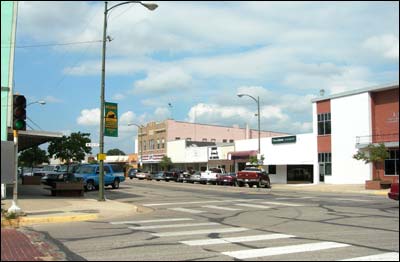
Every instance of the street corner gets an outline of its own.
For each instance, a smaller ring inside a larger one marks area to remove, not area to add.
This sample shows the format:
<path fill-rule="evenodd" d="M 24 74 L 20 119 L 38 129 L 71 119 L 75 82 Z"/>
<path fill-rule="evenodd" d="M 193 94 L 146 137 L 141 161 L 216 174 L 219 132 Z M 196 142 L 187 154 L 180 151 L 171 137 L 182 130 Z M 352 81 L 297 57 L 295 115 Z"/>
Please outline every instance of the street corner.
<path fill-rule="evenodd" d="M 79 222 L 92 220 L 96 220 L 98 218 L 98 214 L 67 214 L 62 216 L 39 216 L 41 217 L 32 216 L 26 215 L 28 216 L 6 219 L 8 218 L 2 218 L 1 223 L 1 227 L 8 228 L 17 228 L 36 224 L 53 223 L 58 223 Z"/>

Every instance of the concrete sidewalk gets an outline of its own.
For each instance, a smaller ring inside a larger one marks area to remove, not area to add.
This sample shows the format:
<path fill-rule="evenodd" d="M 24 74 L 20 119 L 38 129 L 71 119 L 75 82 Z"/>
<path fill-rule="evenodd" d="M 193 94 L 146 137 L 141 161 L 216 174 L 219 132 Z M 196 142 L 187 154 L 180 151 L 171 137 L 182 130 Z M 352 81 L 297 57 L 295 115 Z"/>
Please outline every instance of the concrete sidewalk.
<path fill-rule="evenodd" d="M 13 227 L 24 226 L 33 224 L 48 223 L 55 223 L 81 221 L 100 219 L 111 219 L 115 217 L 122 217 L 135 214 L 139 212 L 147 212 L 145 208 L 139 207 L 133 204 L 122 203 L 114 200 L 98 201 L 95 199 L 86 196 L 80 197 L 59 197 L 51 196 L 49 190 L 44 190 L 42 185 L 19 185 L 18 190 L 18 205 L 25 214 L 16 219 L 5 219 L 2 215 L 1 222 L 2 227 Z M 8 189 L 7 195 L 7 199 L 2 201 L 2 210 L 8 210 L 12 203 L 12 190 Z"/>

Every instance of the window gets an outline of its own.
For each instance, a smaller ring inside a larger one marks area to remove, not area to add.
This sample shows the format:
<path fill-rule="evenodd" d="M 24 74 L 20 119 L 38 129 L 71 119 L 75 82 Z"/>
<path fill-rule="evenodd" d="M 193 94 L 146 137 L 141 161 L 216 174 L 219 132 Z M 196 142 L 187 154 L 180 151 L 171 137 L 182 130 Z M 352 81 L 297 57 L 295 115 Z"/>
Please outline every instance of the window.
<path fill-rule="evenodd" d="M 234 143 L 234 141 L 235 140 L 231 139 L 230 138 L 229 143 Z"/>
<path fill-rule="evenodd" d="M 207 142 L 207 138 L 203 138 L 202 141 L 203 142 Z"/>
<path fill-rule="evenodd" d="M 385 160 L 384 164 L 385 168 L 385 175 L 390 176 L 394 176 L 399 175 L 399 150 L 397 149 L 395 150 L 388 150 L 389 156 L 389 158 Z"/>
<path fill-rule="evenodd" d="M 223 141 L 223 143 L 227 143 L 227 139 L 223 139 L 222 143 Z"/>
<path fill-rule="evenodd" d="M 146 148 L 146 141 L 144 139 L 143 144 L 143 149 L 145 152 Z"/>
<path fill-rule="evenodd" d="M 150 139 L 152 140 L 149 140 L 149 150 L 154 150 L 154 139 Z"/>
<path fill-rule="evenodd" d="M 104 166 L 104 174 L 110 173 L 110 169 L 109 166 Z"/>
<path fill-rule="evenodd" d="M 161 140 L 157 139 L 157 149 L 160 149 L 160 141 Z"/>
<path fill-rule="evenodd" d="M 268 173 L 271 174 L 276 174 L 276 165 L 269 165 L 268 168 Z"/>
<path fill-rule="evenodd" d="M 166 140 L 162 139 L 161 144 L 161 148 L 164 148 L 165 146 L 165 141 Z"/>
<path fill-rule="evenodd" d="M 180 140 L 180 137 L 175 137 L 175 140 Z"/>
<path fill-rule="evenodd" d="M 325 113 L 321 114 L 318 114 L 318 135 L 324 135 L 331 134 L 331 113 Z"/>
<path fill-rule="evenodd" d="M 320 168 L 320 175 L 332 175 L 331 155 L 331 153 L 319 153 L 318 156 L 318 160 Z"/>
<path fill-rule="evenodd" d="M 191 138 L 186 138 L 186 141 L 191 141 Z"/>

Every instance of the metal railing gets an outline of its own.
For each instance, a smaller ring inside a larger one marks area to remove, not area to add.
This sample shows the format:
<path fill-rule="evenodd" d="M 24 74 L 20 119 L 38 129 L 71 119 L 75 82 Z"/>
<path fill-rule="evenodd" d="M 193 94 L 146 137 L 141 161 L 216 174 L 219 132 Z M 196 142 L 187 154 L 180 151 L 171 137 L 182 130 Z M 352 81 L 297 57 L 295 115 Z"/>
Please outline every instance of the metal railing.
<path fill-rule="evenodd" d="M 391 134 L 380 134 L 365 136 L 357 136 L 356 139 L 356 144 L 364 144 L 375 143 L 394 142 L 398 142 L 399 140 L 399 133 L 395 133 Z"/>

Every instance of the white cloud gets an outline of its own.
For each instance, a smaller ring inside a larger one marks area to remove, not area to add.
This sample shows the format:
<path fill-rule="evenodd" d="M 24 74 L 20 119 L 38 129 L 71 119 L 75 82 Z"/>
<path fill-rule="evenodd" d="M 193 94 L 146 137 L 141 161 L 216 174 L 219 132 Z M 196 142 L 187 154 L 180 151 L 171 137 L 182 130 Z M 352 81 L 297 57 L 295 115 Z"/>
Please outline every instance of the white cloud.
<path fill-rule="evenodd" d="M 373 52 L 375 52 L 385 58 L 394 60 L 398 60 L 399 58 L 399 37 L 391 34 L 385 34 L 387 35 L 374 36 L 369 38 L 363 43 L 363 47 Z"/>
<path fill-rule="evenodd" d="M 114 99 L 112 100 L 122 100 L 126 98 L 126 95 L 119 93 L 115 93 L 117 94 L 114 94 L 112 98 Z"/>
<path fill-rule="evenodd" d="M 192 79 L 190 75 L 186 73 L 180 68 L 170 68 L 166 70 L 160 71 L 150 71 L 146 79 L 141 80 L 137 81 L 134 85 L 135 86 L 133 91 L 136 93 L 159 92 L 163 93 L 169 91 L 174 90 L 178 90 L 184 88 L 189 88 L 190 83 Z"/>
<path fill-rule="evenodd" d="M 63 103 L 63 100 L 60 99 L 53 96 L 49 96 L 51 95 L 44 97 L 43 101 L 44 100 L 47 103 Z"/>
<path fill-rule="evenodd" d="M 96 108 L 94 109 L 84 109 L 81 111 L 81 115 L 77 118 L 77 123 L 84 126 L 90 126 L 99 125 L 100 119 L 100 109 Z"/>

